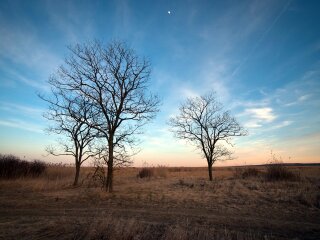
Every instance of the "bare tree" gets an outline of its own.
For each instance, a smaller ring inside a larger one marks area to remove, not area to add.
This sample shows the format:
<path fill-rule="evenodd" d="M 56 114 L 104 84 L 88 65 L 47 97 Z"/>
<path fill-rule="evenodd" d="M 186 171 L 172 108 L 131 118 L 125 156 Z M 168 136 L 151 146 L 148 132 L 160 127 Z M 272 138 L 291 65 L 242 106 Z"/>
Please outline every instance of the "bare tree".
<path fill-rule="evenodd" d="M 53 122 L 52 126 L 47 129 L 49 133 L 53 133 L 64 136 L 59 141 L 59 145 L 58 149 L 52 146 L 48 146 L 46 150 L 49 154 L 56 156 L 73 156 L 75 160 L 75 170 L 76 168 L 73 186 L 78 185 L 80 170 L 82 163 L 98 154 L 93 147 L 93 143 L 96 136 L 96 133 L 94 129 L 83 121 L 79 121 L 79 119 L 84 118 L 90 113 L 90 107 L 83 97 L 74 97 L 66 90 L 59 85 L 56 85 L 54 81 L 49 80 L 49 84 L 51 85 L 52 98 L 48 98 L 44 96 L 38 95 L 49 104 L 49 110 L 44 115 L 44 117 Z"/>
<path fill-rule="evenodd" d="M 96 41 L 91 43 L 70 47 L 71 54 L 65 61 L 65 65 L 60 67 L 57 73 L 52 79 L 55 84 L 77 96 L 84 96 L 90 106 L 90 116 L 83 116 L 78 119 L 98 131 L 99 138 L 104 138 L 106 145 L 105 149 L 107 165 L 107 174 L 105 186 L 106 190 L 110 192 L 113 190 L 113 168 L 116 163 L 115 153 L 122 153 L 117 155 L 130 156 L 129 150 L 135 146 L 137 140 L 135 134 L 140 133 L 139 129 L 146 123 L 153 118 L 158 110 L 159 102 L 157 97 L 147 92 L 149 77 L 150 79 L 150 64 L 144 59 L 139 58 L 132 49 L 128 48 L 124 43 L 118 42 L 113 42 L 106 46 Z M 127 163 L 129 158 L 121 158 L 121 160 Z"/>
<path fill-rule="evenodd" d="M 180 111 L 178 115 L 170 119 L 169 124 L 172 128 L 172 130 L 177 138 L 186 140 L 190 142 L 200 149 L 205 159 L 207 160 L 209 177 L 210 181 L 212 181 L 212 166 L 216 161 L 231 158 L 231 151 L 222 144 L 225 143 L 232 146 L 231 142 L 231 138 L 235 136 L 243 136 L 247 134 L 245 130 L 241 127 L 234 117 L 232 117 L 228 111 L 224 111 L 222 105 L 216 100 L 215 93 L 211 93 L 200 97 L 188 98 L 186 102 L 180 106 Z"/>

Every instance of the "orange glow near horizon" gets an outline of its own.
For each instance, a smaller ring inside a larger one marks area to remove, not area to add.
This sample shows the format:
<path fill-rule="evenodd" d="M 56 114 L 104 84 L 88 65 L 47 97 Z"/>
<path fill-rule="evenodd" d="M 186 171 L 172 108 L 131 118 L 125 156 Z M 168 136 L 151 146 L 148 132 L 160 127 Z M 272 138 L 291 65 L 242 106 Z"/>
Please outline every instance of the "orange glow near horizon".
<path fill-rule="evenodd" d="M 272 161 L 271 150 L 277 159 L 285 163 L 320 163 L 320 151 L 315 147 L 316 141 L 307 141 L 309 145 L 295 144 L 289 143 L 292 148 L 287 146 L 277 149 L 258 144 L 248 145 L 247 147 L 241 146 L 234 148 L 234 159 L 227 161 L 217 161 L 213 166 L 225 166 L 254 165 L 265 164 Z M 202 158 L 200 152 L 189 145 L 183 144 L 174 145 L 170 142 L 165 145 L 157 146 L 144 146 L 139 154 L 133 157 L 133 162 L 132 166 L 136 167 L 147 166 L 160 166 L 177 167 L 206 167 L 207 163 L 205 159 Z M 12 154 L 24 159 L 31 160 L 35 159 L 42 160 L 46 162 L 72 164 L 74 163 L 73 158 L 69 156 L 62 156 L 56 157 L 47 155 L 43 146 L 33 147 L 33 150 L 29 144 L 18 144 L 20 147 L 1 149 L 1 154 Z M 92 165 L 92 160 L 84 163 L 85 166 Z"/>

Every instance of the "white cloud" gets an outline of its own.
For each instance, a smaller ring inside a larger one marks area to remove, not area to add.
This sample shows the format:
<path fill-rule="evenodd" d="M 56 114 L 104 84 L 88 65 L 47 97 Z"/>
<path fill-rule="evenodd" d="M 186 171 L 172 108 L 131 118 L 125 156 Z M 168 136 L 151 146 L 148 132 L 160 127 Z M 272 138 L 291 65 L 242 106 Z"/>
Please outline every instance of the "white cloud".
<path fill-rule="evenodd" d="M 251 120 L 247 122 L 247 124 L 246 122 L 244 126 L 247 128 L 258 128 L 263 126 L 259 123 L 259 121 L 257 120 Z"/>
<path fill-rule="evenodd" d="M 245 120 L 242 121 L 246 123 L 243 125 L 247 128 L 258 128 L 262 127 L 265 123 L 269 123 L 275 120 L 277 117 L 274 113 L 272 108 L 268 107 L 263 107 L 259 108 L 249 108 L 245 109 L 243 113 L 236 115 L 239 117 L 245 117 Z"/>
<path fill-rule="evenodd" d="M 276 116 L 273 112 L 273 109 L 269 107 L 265 107 L 263 108 L 254 108 L 246 109 L 245 112 L 246 115 L 249 115 L 256 119 L 268 122 L 272 122 L 275 118 L 276 120 Z"/>

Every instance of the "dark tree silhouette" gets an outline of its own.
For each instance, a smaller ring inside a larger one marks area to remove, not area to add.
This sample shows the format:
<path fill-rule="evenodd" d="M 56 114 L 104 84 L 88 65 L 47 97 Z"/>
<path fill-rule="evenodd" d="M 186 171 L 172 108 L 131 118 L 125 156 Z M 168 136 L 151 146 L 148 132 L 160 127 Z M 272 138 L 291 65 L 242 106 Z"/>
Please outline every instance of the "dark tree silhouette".
<path fill-rule="evenodd" d="M 53 133 L 64 136 L 59 141 L 59 147 L 58 149 L 52 146 L 48 146 L 46 150 L 49 154 L 56 156 L 66 155 L 73 156 L 75 160 L 75 176 L 73 185 L 76 186 L 78 183 L 80 172 L 80 168 L 83 162 L 98 154 L 93 147 L 94 140 L 97 134 L 95 130 L 89 125 L 88 125 L 83 121 L 79 121 L 79 119 L 87 117 L 90 112 L 90 106 L 84 97 L 75 97 L 59 85 L 56 85 L 54 81 L 48 80 L 51 87 L 52 98 L 48 98 L 42 95 L 38 95 L 49 104 L 49 110 L 44 115 L 44 117 L 54 123 L 47 129 L 49 133 Z"/>
<path fill-rule="evenodd" d="M 187 140 L 193 144 L 199 149 L 200 149 L 205 159 L 207 160 L 209 177 L 210 181 L 212 181 L 212 166 L 216 161 L 231 158 L 231 152 L 221 143 L 226 143 L 231 145 L 231 138 L 235 136 L 243 136 L 248 133 L 239 124 L 234 117 L 232 117 L 228 111 L 224 111 L 222 105 L 216 100 L 215 93 L 211 93 L 200 97 L 188 98 L 186 102 L 180 106 L 180 110 L 178 115 L 170 119 L 169 124 L 171 127 L 177 138 Z"/>
<path fill-rule="evenodd" d="M 55 85 L 75 96 L 81 96 L 85 98 L 90 110 L 88 115 L 81 116 L 78 120 L 84 123 L 97 131 L 99 139 L 103 138 L 106 142 L 105 153 L 104 157 L 107 163 L 107 175 L 105 185 L 106 191 L 112 192 L 113 188 L 113 168 L 119 158 L 114 156 L 126 156 L 121 158 L 122 163 L 128 163 L 130 152 L 136 144 L 136 135 L 144 124 L 153 118 L 158 110 L 159 103 L 159 99 L 155 96 L 147 92 L 149 77 L 150 79 L 150 66 L 149 62 L 137 56 L 134 51 L 125 44 L 120 42 L 113 42 L 106 46 L 97 41 L 82 45 L 78 44 L 69 48 L 71 52 L 70 56 L 65 60 L 65 64 L 59 68 L 58 72 L 50 79 Z"/>

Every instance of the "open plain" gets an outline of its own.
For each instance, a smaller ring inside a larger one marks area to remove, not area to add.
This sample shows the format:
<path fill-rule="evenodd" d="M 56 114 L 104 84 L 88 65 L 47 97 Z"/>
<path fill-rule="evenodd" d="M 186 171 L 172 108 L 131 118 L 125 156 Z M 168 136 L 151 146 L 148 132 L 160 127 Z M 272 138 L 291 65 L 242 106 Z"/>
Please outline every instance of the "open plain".
<path fill-rule="evenodd" d="M 83 168 L 81 174 L 81 186 L 72 188 L 74 169 L 70 167 L 50 166 L 40 178 L 21 178 L 14 180 L 0 180 L 0 239 L 7 239 L 319 239 L 320 233 L 320 166 L 292 166 L 287 168 L 299 175 L 299 179 L 290 181 L 267 181 L 264 176 L 265 166 L 254 167 L 259 172 L 254 176 L 244 176 L 245 167 L 214 168 L 214 182 L 207 181 L 207 168 L 172 168 L 162 167 L 152 168 L 152 177 L 138 178 L 139 168 L 124 168 L 115 171 L 114 193 L 106 193 L 97 181 L 92 180 L 94 168 Z"/>

